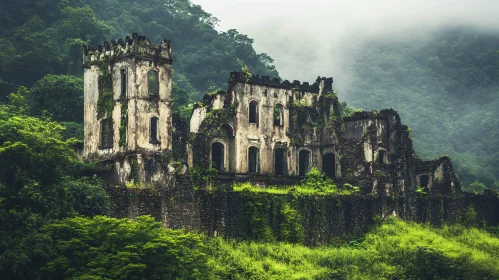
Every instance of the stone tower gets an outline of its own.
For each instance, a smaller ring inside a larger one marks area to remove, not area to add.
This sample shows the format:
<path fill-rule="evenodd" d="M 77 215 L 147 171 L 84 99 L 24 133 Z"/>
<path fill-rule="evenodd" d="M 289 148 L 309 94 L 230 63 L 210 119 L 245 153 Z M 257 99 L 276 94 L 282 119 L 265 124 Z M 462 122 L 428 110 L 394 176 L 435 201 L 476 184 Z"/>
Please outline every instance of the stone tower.
<path fill-rule="evenodd" d="M 166 184 L 168 164 L 172 148 L 172 56 L 169 40 L 163 40 L 160 46 L 152 46 L 147 37 L 133 34 L 132 38 L 128 37 L 123 40 L 107 42 L 95 48 L 85 47 L 83 56 L 84 76 L 84 147 L 81 156 L 83 160 L 110 164 L 114 167 L 116 183 L 122 184 L 133 183 L 156 184 Z"/>

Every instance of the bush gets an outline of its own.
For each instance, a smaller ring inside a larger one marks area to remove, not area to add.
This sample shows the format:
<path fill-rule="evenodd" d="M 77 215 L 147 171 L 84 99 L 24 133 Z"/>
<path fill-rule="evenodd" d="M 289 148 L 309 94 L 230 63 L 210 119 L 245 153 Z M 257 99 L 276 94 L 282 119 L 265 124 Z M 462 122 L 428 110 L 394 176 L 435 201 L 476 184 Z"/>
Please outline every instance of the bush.
<path fill-rule="evenodd" d="M 205 248 L 199 236 L 181 231 L 165 229 L 150 216 L 141 216 L 135 221 L 127 219 L 117 219 L 98 216 L 92 219 L 82 217 L 65 219 L 46 226 L 43 230 L 53 241 L 54 257 L 49 259 L 43 269 L 46 273 L 45 279 L 100 279 L 152 279 L 198 279 L 206 276 L 207 258 L 204 252 Z"/>
<path fill-rule="evenodd" d="M 321 172 L 317 167 L 313 166 L 302 181 L 301 183 L 303 187 L 316 190 L 316 191 L 321 192 L 332 192 L 338 189 L 336 186 L 330 178 L 325 175 L 325 173 Z"/>

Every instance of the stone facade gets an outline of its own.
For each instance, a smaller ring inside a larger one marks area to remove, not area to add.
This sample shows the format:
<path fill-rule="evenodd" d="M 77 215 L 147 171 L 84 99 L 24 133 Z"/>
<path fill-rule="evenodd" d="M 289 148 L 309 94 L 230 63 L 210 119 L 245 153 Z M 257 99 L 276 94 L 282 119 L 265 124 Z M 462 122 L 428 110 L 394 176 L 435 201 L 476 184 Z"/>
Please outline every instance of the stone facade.
<path fill-rule="evenodd" d="M 106 43 L 93 49 L 85 48 L 83 57 L 85 90 L 84 99 L 85 129 L 83 150 L 80 154 L 82 159 L 112 164 L 115 174 L 114 179 L 118 184 L 141 183 L 172 187 L 172 173 L 179 173 L 172 167 L 173 151 L 184 151 L 174 158 L 179 162 L 185 161 L 189 167 L 201 169 L 216 168 L 220 176 L 230 180 L 269 177 L 278 182 L 286 179 L 303 177 L 312 166 L 317 166 L 340 185 L 347 183 L 361 187 L 363 193 L 391 195 L 414 191 L 419 187 L 431 193 L 453 193 L 461 191 L 448 156 L 434 161 L 422 161 L 415 155 L 407 126 L 402 125 L 395 110 L 359 112 L 346 118 L 332 89 L 333 79 L 318 77 L 314 84 L 284 81 L 235 72 L 231 73 L 227 90 L 207 95 L 195 105 L 189 125 L 179 125 L 175 133 L 172 114 L 172 55 L 169 41 L 165 40 L 158 46 L 152 46 L 147 37 L 134 34 L 132 38 Z M 174 135 L 184 140 L 175 142 L 178 147 L 173 147 Z"/>
<path fill-rule="evenodd" d="M 172 91 L 171 84 L 172 74 L 170 41 L 164 40 L 160 46 L 152 46 L 147 37 L 134 34 L 132 38 L 104 43 L 93 49 L 86 47 L 83 54 L 84 70 L 84 143 L 81 158 L 87 161 L 105 162 L 114 166 L 117 181 L 124 184 L 128 182 L 155 183 L 167 184 L 168 170 L 160 165 L 161 160 L 171 154 L 172 146 Z"/>
<path fill-rule="evenodd" d="M 313 102 L 325 92 L 325 88 L 331 88 L 332 79 L 319 78 L 315 84 L 311 86 L 307 84 L 303 85 L 295 82 L 292 86 L 303 88 L 303 92 L 289 88 L 281 87 L 280 83 L 273 83 L 266 77 L 254 77 L 252 82 L 245 82 L 243 73 L 233 72 L 230 80 L 237 81 L 230 90 L 231 105 L 238 104 L 235 110 L 235 116 L 216 132 L 212 140 L 211 159 L 221 172 L 232 173 L 249 173 L 291 175 L 301 174 L 297 158 L 300 149 L 309 149 L 308 146 L 302 147 L 293 146 L 289 127 L 290 112 L 289 108 L 292 100 L 302 100 L 306 106 L 312 106 Z M 191 133 L 198 133 L 199 127 L 204 120 L 208 111 L 223 109 L 227 93 L 221 92 L 213 96 L 211 103 L 206 106 L 198 106 L 193 110 L 190 129 Z M 214 158 L 213 150 L 218 143 L 222 144 L 222 156 Z M 252 150 L 256 152 L 256 161 L 250 160 L 255 154 L 251 154 Z M 192 157 L 189 164 L 193 166 Z M 311 162 L 314 158 L 309 156 Z M 301 170 L 305 173 L 309 170 Z"/>
<path fill-rule="evenodd" d="M 444 156 L 434 161 L 422 161 L 415 155 L 407 126 L 402 125 L 397 112 L 391 109 L 371 112 L 359 112 L 347 117 L 342 114 L 338 100 L 332 89 L 333 78 L 318 78 L 314 84 L 273 80 L 267 77 L 249 76 L 243 73 L 232 72 L 227 92 L 220 92 L 206 96 L 194 108 L 190 123 L 190 131 L 195 141 L 189 152 L 189 166 L 212 167 L 216 168 L 220 176 L 236 178 L 249 178 L 262 175 L 271 177 L 274 182 L 285 181 L 286 177 L 303 177 L 313 165 L 318 167 L 340 185 L 346 183 L 359 186 L 366 193 L 390 195 L 416 191 L 419 186 L 424 192 L 436 193 L 455 193 L 460 191 L 459 183 L 454 174 L 449 158 Z"/>

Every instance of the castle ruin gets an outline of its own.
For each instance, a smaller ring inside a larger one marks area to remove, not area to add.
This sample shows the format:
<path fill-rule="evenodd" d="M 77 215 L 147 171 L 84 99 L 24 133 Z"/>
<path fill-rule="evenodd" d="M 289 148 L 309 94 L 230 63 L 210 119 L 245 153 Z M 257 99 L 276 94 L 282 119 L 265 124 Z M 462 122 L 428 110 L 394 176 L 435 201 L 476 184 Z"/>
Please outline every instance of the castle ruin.
<path fill-rule="evenodd" d="M 194 185 L 189 179 L 190 170 L 217 169 L 216 184 L 231 184 L 237 181 L 249 181 L 264 186 L 270 184 L 296 184 L 314 165 L 339 185 L 348 184 L 358 186 L 365 203 L 347 211 L 370 211 L 368 217 L 394 215 L 416 220 L 419 212 L 415 192 L 420 189 L 431 198 L 462 197 L 460 185 L 455 175 L 449 158 L 444 156 L 432 161 L 422 161 L 414 152 L 408 127 L 402 124 L 398 114 L 393 109 L 368 112 L 358 112 L 346 117 L 341 112 L 342 108 L 332 88 L 333 79 L 318 77 L 313 84 L 262 77 L 239 72 L 230 73 L 227 90 L 205 95 L 203 99 L 195 104 L 190 121 L 183 121 L 172 114 L 172 54 L 169 40 L 165 40 L 158 46 L 152 46 L 147 37 L 135 34 L 123 40 L 107 42 L 95 48 L 85 48 L 83 56 L 84 74 L 84 98 L 85 130 L 83 150 L 79 151 L 80 158 L 86 161 L 93 161 L 107 167 L 105 176 L 113 202 L 113 216 L 133 218 L 141 214 L 151 214 L 168 226 L 176 228 L 203 227 L 212 233 L 225 231 L 230 221 L 230 207 L 236 200 L 226 193 L 205 207 L 195 202 Z M 445 220 L 453 220 L 451 210 L 445 210 Z M 385 202 L 391 200 L 403 199 L 399 203 Z M 138 194 L 131 198 L 130 193 Z"/>

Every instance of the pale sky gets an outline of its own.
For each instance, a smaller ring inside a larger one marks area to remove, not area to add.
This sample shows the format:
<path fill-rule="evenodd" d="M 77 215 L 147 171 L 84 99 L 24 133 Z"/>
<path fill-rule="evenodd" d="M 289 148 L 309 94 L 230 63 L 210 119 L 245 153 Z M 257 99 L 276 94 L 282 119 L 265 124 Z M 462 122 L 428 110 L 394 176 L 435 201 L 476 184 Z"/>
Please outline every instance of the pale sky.
<path fill-rule="evenodd" d="M 334 76 L 336 86 L 341 85 L 342 69 L 352 58 L 348 54 L 364 40 L 375 37 L 388 36 L 392 38 L 400 38 L 404 36 L 423 36 L 433 30 L 449 25 L 468 25 L 482 29 L 499 30 L 499 0 L 355 0 L 308 0 L 304 1 L 290 0 L 190 0 L 194 3 L 201 5 L 203 9 L 220 20 L 219 31 L 225 31 L 233 28 L 255 40 L 254 46 L 258 52 L 265 52 L 275 59 L 275 64 L 282 78 L 291 80 L 314 81 L 317 76 Z"/>

